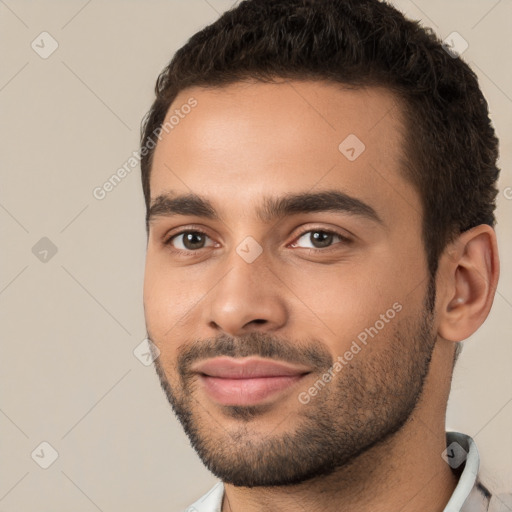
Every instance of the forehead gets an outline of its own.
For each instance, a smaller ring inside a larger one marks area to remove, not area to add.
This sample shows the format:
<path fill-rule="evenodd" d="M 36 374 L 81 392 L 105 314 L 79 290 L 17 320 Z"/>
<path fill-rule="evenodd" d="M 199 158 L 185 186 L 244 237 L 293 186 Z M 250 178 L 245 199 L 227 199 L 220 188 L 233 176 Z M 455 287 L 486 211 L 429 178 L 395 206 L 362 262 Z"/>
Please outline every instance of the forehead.
<path fill-rule="evenodd" d="M 351 89 L 324 82 L 289 81 L 279 83 L 238 83 L 218 88 L 191 88 L 181 91 L 169 109 L 165 120 L 174 115 L 172 129 L 163 133 L 155 150 L 150 182 L 152 199 L 167 192 L 180 193 L 194 193 L 208 198 L 220 210 L 229 210 L 232 215 L 246 215 L 263 197 L 323 189 L 336 189 L 365 201 L 390 222 L 403 215 L 419 214 L 420 202 L 418 194 L 400 172 L 404 160 L 403 129 L 399 99 L 384 88 Z M 181 108 L 196 101 L 195 108 Z"/>

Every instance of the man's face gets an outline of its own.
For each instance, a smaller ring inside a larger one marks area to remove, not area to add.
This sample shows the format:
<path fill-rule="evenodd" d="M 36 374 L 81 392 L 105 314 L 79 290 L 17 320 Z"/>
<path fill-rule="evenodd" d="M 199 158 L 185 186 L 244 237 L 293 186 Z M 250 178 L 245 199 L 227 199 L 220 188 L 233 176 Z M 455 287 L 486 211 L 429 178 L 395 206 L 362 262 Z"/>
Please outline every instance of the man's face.
<path fill-rule="evenodd" d="M 399 173 L 403 153 L 402 126 L 394 96 L 382 89 L 350 90 L 320 82 L 293 82 L 276 84 L 240 83 L 216 89 L 194 88 L 180 92 L 166 118 L 193 96 L 197 103 L 156 146 L 150 182 L 153 208 L 150 224 L 144 291 L 144 303 L 148 336 L 161 352 L 155 364 L 164 391 L 206 467 L 224 481 L 243 486 L 293 484 L 334 470 L 401 428 L 410 415 L 420 395 L 435 340 L 433 321 L 425 302 L 432 298 L 421 234 L 422 210 L 417 192 Z M 202 205 L 176 199 L 192 194 L 210 204 Z"/>

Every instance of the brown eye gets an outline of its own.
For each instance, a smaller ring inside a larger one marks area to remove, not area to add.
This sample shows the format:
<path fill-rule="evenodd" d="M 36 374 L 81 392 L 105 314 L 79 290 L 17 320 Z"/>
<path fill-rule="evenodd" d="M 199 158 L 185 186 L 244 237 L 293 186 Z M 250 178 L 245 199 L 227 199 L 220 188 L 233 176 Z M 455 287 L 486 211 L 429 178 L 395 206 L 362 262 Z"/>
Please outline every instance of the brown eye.
<path fill-rule="evenodd" d="M 320 248 L 328 246 L 332 244 L 333 238 L 336 236 L 332 233 L 328 233 L 323 231 L 314 231 L 309 234 L 311 244 L 317 248 Z"/>
<path fill-rule="evenodd" d="M 194 230 L 195 231 L 184 231 L 173 236 L 165 243 L 170 245 L 176 249 L 183 251 L 193 251 L 207 247 L 205 246 L 206 242 L 209 237 L 204 233 L 200 231 Z"/>
<path fill-rule="evenodd" d="M 317 230 L 309 230 L 302 233 L 292 245 L 295 247 L 301 247 L 315 249 L 321 249 L 330 247 L 334 243 L 344 242 L 350 244 L 351 240 L 341 234 L 328 230 L 315 229 Z"/>

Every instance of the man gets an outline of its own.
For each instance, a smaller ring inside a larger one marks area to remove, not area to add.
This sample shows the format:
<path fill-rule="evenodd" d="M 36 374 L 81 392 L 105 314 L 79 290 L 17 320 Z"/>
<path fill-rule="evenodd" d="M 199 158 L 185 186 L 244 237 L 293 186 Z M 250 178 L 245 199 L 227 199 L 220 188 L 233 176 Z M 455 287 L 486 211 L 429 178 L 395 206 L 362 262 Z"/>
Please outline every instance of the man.
<path fill-rule="evenodd" d="M 464 62 L 442 46 L 436 37 L 385 3 L 374 0 L 248 0 L 193 36 L 176 54 L 157 81 L 155 101 L 144 123 L 142 137 L 142 179 L 147 209 L 148 241 L 144 293 L 146 323 L 162 388 L 203 463 L 222 481 L 187 510 L 211 511 L 459 511 L 488 510 L 490 495 L 478 477 L 478 454 L 473 440 L 464 434 L 445 431 L 445 414 L 453 368 L 461 345 L 487 318 L 497 287 L 499 264 L 494 223 L 498 145 L 475 75 Z"/>

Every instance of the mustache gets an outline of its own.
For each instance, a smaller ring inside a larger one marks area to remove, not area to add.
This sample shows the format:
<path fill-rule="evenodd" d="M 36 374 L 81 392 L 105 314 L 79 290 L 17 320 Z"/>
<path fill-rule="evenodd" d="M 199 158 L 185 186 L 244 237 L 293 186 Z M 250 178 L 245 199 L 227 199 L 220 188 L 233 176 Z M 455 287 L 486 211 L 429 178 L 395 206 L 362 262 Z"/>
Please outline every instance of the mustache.
<path fill-rule="evenodd" d="M 306 366 L 317 372 L 323 372 L 330 368 L 334 362 L 332 356 L 320 341 L 312 340 L 293 342 L 280 339 L 265 333 L 257 332 L 251 332 L 235 338 L 225 334 L 216 337 L 196 341 L 182 345 L 178 350 L 177 364 L 180 375 L 184 377 L 190 374 L 190 368 L 193 363 L 199 360 L 222 356 L 237 357 L 259 356 L 265 358 L 273 359 Z"/>

